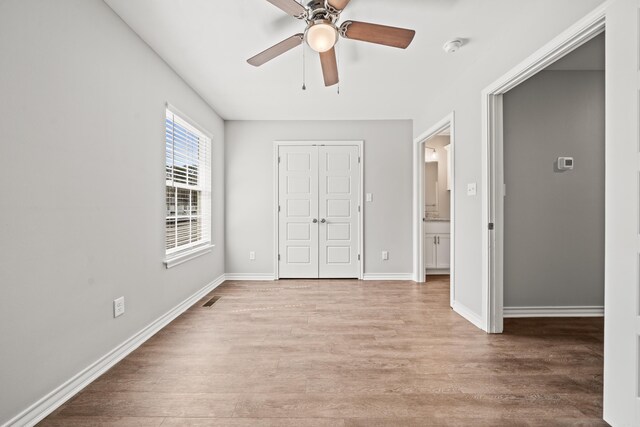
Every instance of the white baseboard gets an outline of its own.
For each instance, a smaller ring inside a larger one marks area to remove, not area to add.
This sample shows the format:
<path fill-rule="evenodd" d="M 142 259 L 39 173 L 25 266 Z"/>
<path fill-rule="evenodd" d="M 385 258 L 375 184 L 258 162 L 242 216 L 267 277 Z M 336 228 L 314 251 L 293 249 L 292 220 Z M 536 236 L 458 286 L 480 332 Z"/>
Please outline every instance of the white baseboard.
<path fill-rule="evenodd" d="M 229 273 L 225 275 L 225 280 L 242 281 L 272 281 L 277 280 L 273 274 L 269 273 Z M 371 280 L 394 281 L 413 281 L 413 273 L 375 273 L 373 274 L 364 274 L 363 280 L 371 281 Z"/>
<path fill-rule="evenodd" d="M 252 273 L 230 273 L 225 275 L 225 280 L 244 281 L 272 281 L 277 280 L 273 274 L 265 273 L 266 274 Z M 383 273 L 381 274 L 365 274 L 363 280 L 372 281 L 372 280 L 393 281 L 407 281 L 405 280 L 413 281 L 413 273 Z"/>
<path fill-rule="evenodd" d="M 604 317 L 604 306 L 571 306 L 543 307 L 504 307 L 503 312 L 503 318 L 517 318 L 540 317 Z"/>
<path fill-rule="evenodd" d="M 363 279 L 363 280 L 368 281 L 378 280 L 381 281 L 414 281 L 414 277 L 412 273 L 373 273 L 369 274 L 365 273 Z"/>
<path fill-rule="evenodd" d="M 481 316 L 477 314 L 464 305 L 456 301 L 454 301 L 452 308 L 455 312 L 467 320 L 475 326 L 481 330 L 485 330 L 483 322 Z"/>
<path fill-rule="evenodd" d="M 15 426 L 32 426 L 40 421 L 124 358 L 172 321 L 206 295 L 225 281 L 226 276 L 222 275 L 157 319 L 95 362 L 77 374 L 57 388 L 5 423 L 2 427 Z"/>
<path fill-rule="evenodd" d="M 272 281 L 276 280 L 274 274 L 270 273 L 229 273 L 225 275 L 225 280 L 244 281 Z"/>

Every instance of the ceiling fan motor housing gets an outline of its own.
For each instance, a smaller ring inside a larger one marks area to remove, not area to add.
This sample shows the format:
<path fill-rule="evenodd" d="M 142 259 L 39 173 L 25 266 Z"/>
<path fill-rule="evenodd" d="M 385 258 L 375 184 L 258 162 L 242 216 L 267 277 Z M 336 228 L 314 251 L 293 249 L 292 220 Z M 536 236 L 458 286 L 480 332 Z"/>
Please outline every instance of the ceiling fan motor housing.
<path fill-rule="evenodd" d="M 308 13 L 307 22 L 310 22 L 322 19 L 329 20 L 335 23 L 338 21 L 341 11 L 337 9 L 332 6 L 327 2 L 320 0 L 313 0 L 308 3 Z"/>
<path fill-rule="evenodd" d="M 298 0 L 266 0 L 292 17 L 306 22 L 306 28 L 304 33 L 295 34 L 249 59 L 247 62 L 252 65 L 258 67 L 300 45 L 305 42 L 315 51 L 319 53 L 324 78 L 326 87 L 339 83 L 338 70 L 335 46 L 341 36 L 348 39 L 405 49 L 410 45 L 415 35 L 414 30 L 356 21 L 346 21 L 338 26 L 342 12 L 351 0 L 305 0 L 306 4 Z"/>
<path fill-rule="evenodd" d="M 310 10 L 314 10 L 320 8 L 324 8 L 325 6 L 325 2 L 322 0 L 310 0 L 307 4 L 307 6 Z"/>

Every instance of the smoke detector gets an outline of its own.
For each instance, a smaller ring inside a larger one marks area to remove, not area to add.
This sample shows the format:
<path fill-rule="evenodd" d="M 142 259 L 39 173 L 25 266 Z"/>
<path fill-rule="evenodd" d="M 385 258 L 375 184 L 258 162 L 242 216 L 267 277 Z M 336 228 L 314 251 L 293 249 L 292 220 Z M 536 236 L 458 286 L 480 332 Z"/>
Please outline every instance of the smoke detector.
<path fill-rule="evenodd" d="M 460 39 L 456 39 L 448 41 L 443 45 L 443 50 L 447 53 L 453 53 L 455 52 L 462 47 L 463 43 Z"/>

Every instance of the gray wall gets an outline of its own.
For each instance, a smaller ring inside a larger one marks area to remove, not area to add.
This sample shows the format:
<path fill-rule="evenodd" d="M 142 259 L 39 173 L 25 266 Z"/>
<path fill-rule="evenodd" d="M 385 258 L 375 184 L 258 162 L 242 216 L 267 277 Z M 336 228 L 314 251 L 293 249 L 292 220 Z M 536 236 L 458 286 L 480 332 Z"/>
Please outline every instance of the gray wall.
<path fill-rule="evenodd" d="M 0 5 L 0 127 L 2 131 L 0 229 L 0 425 L 38 400 L 220 275 L 224 272 L 223 149 L 224 127 L 222 120 L 144 43 L 100 0 L 5 0 Z M 164 104 L 168 100 L 214 134 L 213 234 L 216 245 L 212 253 L 167 271 L 162 263 L 164 256 Z M 120 296 L 126 297 L 126 315 L 113 320 L 112 300 Z"/>
<path fill-rule="evenodd" d="M 487 226 L 482 220 L 483 205 L 482 116 L 482 102 L 480 92 L 592 10 L 601 0 L 585 0 L 560 5 L 547 16 L 543 26 L 535 22 L 535 32 L 519 26 L 515 22 L 511 30 L 502 34 L 518 34 L 517 43 L 496 46 L 494 50 L 486 52 L 475 62 L 473 67 L 460 67 L 454 81 L 441 85 L 438 91 L 428 92 L 417 90 L 415 95 L 429 101 L 424 103 L 424 109 L 414 120 L 414 136 L 418 137 L 451 112 L 455 112 L 455 180 L 457 187 L 455 193 L 455 293 L 456 305 L 475 315 L 479 323 L 485 319 L 482 282 L 483 275 L 482 252 L 483 248 L 482 235 Z M 456 55 L 465 55 L 472 50 L 473 39 L 470 44 L 452 56 L 443 53 L 442 61 L 455 61 Z M 477 196 L 467 196 L 466 188 L 468 183 L 477 183 Z M 527 13 L 526 9 L 535 2 L 518 2 L 519 13 Z"/>
<path fill-rule="evenodd" d="M 506 189 L 505 208 L 504 307 L 549 306 L 604 306 L 604 290 L 605 122 L 605 88 L 604 71 L 543 71 L 506 94 L 504 98 L 504 156 Z M 576 170 L 561 172 L 555 170 L 555 160 L 560 156 L 574 156 Z"/>
<path fill-rule="evenodd" d="M 364 235 L 365 247 L 364 266 L 365 274 L 398 273 L 412 274 L 412 121 L 335 121 L 317 122 L 295 121 L 228 121 L 225 126 L 226 142 L 226 204 L 226 272 L 234 274 L 273 274 L 274 247 L 273 178 L 273 142 L 277 140 L 364 140 L 364 192 L 373 193 L 373 202 L 364 204 Z M 384 249 L 389 251 L 390 259 L 382 262 L 381 253 Z M 249 251 L 256 251 L 256 261 L 249 261 Z"/>

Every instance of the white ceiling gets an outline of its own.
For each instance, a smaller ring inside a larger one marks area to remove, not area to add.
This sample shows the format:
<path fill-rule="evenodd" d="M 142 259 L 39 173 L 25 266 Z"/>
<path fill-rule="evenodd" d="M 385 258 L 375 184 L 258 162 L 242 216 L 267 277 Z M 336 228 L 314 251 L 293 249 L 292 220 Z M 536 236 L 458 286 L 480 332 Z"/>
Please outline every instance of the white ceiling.
<path fill-rule="evenodd" d="M 302 22 L 288 16 L 265 0 L 104 0 L 107 4 L 226 120 L 380 119 L 413 119 L 423 111 L 427 95 L 452 82 L 487 52 L 500 52 L 502 44 L 512 49 L 518 38 L 542 25 L 552 12 L 555 19 L 584 15 L 602 0 L 352 0 L 342 18 L 416 29 L 417 35 L 407 51 L 343 39 L 338 45 L 341 80 L 340 94 L 333 88 L 324 88 L 318 57 L 307 48 L 307 91 L 302 91 L 302 50 L 298 48 L 258 68 L 247 65 L 246 59 L 305 28 Z M 455 54 L 445 54 L 441 48 L 444 42 L 457 37 L 465 39 L 466 45 Z"/>

